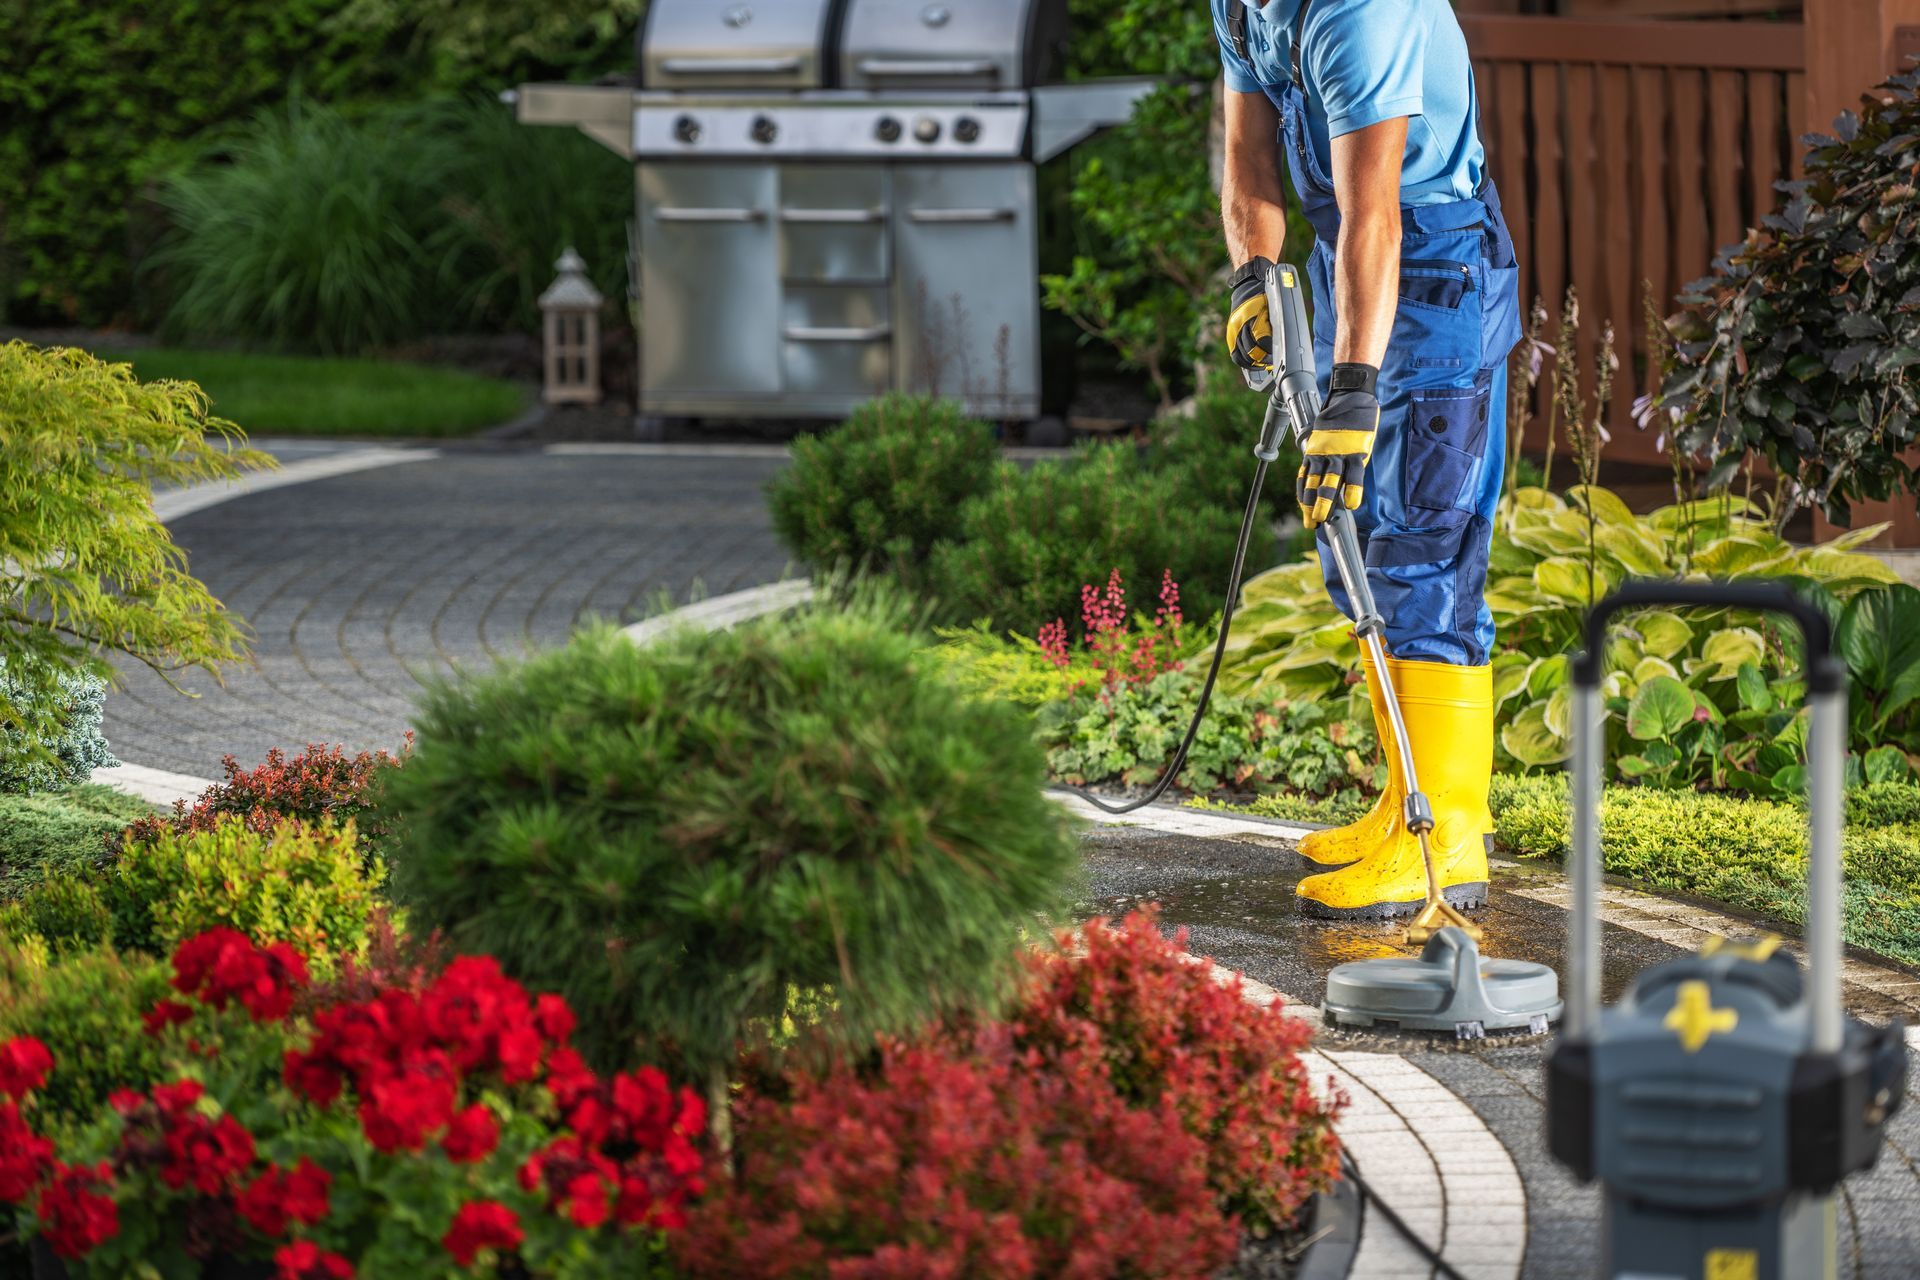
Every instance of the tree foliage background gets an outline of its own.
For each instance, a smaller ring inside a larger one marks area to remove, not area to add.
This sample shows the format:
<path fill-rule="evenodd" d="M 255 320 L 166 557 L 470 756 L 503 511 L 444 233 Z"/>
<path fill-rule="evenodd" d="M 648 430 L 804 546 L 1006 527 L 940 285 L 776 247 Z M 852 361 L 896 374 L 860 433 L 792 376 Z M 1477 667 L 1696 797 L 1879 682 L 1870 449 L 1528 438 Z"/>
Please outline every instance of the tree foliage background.
<path fill-rule="evenodd" d="M 528 79 L 584 79 L 627 68 L 645 0 L 115 0 L 0 0 L 0 322 L 100 324 L 144 320 L 133 269 L 163 227 L 146 198 L 152 182 L 197 134 L 283 102 L 297 88 L 312 99 L 341 107 L 503 88 Z"/>

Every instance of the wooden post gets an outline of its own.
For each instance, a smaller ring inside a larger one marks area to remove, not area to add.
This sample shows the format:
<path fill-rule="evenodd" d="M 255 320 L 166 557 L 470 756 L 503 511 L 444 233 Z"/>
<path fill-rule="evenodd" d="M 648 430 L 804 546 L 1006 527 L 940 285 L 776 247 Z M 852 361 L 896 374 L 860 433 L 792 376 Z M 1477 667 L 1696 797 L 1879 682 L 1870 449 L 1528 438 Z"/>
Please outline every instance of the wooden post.
<path fill-rule="evenodd" d="M 1805 0 L 1805 28 L 1807 44 L 1806 96 L 1808 128 L 1821 132 L 1829 131 L 1832 119 L 1844 110 L 1857 110 L 1862 96 L 1870 87 L 1903 68 L 1906 57 L 1920 48 L 1920 0 Z M 1851 516 L 1856 526 L 1892 520 L 1894 526 L 1872 544 L 1881 547 L 1920 548 L 1920 517 L 1913 494 L 1903 494 L 1888 502 L 1855 503 Z M 1816 512 L 1816 536 L 1825 537 L 1836 531 Z"/>

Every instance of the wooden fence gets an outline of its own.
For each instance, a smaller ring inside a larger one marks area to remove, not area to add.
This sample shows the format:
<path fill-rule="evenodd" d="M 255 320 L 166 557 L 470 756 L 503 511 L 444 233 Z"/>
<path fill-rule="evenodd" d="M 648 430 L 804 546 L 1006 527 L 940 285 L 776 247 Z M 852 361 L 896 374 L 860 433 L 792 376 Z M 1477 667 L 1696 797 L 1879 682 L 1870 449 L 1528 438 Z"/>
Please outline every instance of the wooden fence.
<path fill-rule="evenodd" d="M 1588 21 L 1462 15 L 1480 97 L 1482 135 L 1514 235 L 1522 270 L 1522 310 L 1538 295 L 1556 317 L 1567 285 L 1578 287 L 1582 319 L 1578 349 L 1588 385 L 1605 323 L 1613 323 L 1623 361 L 1610 418 L 1611 460 L 1659 462 L 1653 436 L 1631 425 L 1630 401 L 1654 379 L 1644 360 L 1643 281 L 1651 284 L 1664 314 L 1680 286 L 1706 272 L 1716 247 L 1736 241 L 1776 204 L 1772 183 L 1797 171 L 1805 107 L 1803 28 L 1799 25 L 1743 22 Z M 1547 404 L 1544 378 L 1539 409 Z"/>

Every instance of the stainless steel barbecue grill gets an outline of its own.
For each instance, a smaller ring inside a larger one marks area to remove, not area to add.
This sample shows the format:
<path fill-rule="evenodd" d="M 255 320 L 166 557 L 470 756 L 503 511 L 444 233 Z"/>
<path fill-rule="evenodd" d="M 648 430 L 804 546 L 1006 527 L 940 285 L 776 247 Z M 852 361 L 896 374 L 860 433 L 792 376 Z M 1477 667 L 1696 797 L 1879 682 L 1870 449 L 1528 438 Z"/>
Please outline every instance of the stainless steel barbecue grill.
<path fill-rule="evenodd" d="M 638 43 L 639 87 L 529 85 L 516 92 L 520 120 L 576 126 L 636 162 L 641 418 L 838 416 L 875 395 L 898 389 L 956 397 L 982 416 L 1017 421 L 1040 414 L 1042 380 L 1036 250 L 1036 167 L 1103 127 L 1124 121 L 1150 81 L 1046 85 L 1066 38 L 1066 0 L 654 0 Z"/>

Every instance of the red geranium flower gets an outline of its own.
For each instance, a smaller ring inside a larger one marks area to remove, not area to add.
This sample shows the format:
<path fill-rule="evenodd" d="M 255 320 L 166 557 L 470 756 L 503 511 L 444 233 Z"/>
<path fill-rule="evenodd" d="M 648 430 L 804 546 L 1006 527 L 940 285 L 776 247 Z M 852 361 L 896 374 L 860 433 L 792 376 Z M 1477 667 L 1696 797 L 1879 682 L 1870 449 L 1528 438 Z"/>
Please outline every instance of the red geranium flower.
<path fill-rule="evenodd" d="M 235 1198 L 235 1208 L 258 1232 L 271 1238 L 284 1235 L 290 1220 L 312 1226 L 323 1220 L 329 1212 L 328 1190 L 331 1175 L 304 1156 L 293 1170 L 270 1168 L 262 1173 Z"/>
<path fill-rule="evenodd" d="M 36 1208 L 42 1234 L 58 1258 L 79 1259 L 119 1232 L 117 1206 L 112 1198 L 98 1189 L 112 1190 L 109 1166 L 103 1161 L 94 1166 L 57 1167 L 53 1178 L 41 1193 Z"/>
<path fill-rule="evenodd" d="M 304 957 L 284 941 L 261 948 L 236 930 L 218 926 L 182 943 L 175 951 L 173 986 L 182 993 L 194 995 L 216 1010 L 237 1000 L 256 1021 L 276 1021 L 285 1017 L 291 1008 L 294 992 L 309 981 Z"/>
<path fill-rule="evenodd" d="M 186 1078 L 169 1085 L 156 1086 L 152 1091 L 153 1100 L 164 1115 L 174 1117 L 190 1111 L 204 1094 L 204 1088 L 197 1080 Z"/>
<path fill-rule="evenodd" d="M 252 1165 L 255 1153 L 252 1136 L 229 1114 L 211 1123 L 203 1116 L 194 1114 L 173 1118 L 165 1135 L 166 1157 L 161 1169 L 162 1180 L 177 1190 L 189 1184 L 206 1196 L 218 1196 Z"/>
<path fill-rule="evenodd" d="M 446 1126 L 453 1117 L 457 1088 L 451 1065 L 445 1061 L 445 1055 L 435 1052 L 401 1069 L 364 1083 L 364 1093 L 358 1113 L 368 1141 L 383 1154 L 401 1150 L 419 1150 L 431 1135 Z"/>
<path fill-rule="evenodd" d="M 160 1000 L 142 1017 L 144 1031 L 150 1035 L 157 1035 L 168 1026 L 187 1023 L 193 1016 L 193 1010 L 187 1005 L 171 1000 Z"/>
<path fill-rule="evenodd" d="M 483 1103 L 474 1103 L 455 1116 L 441 1142 L 448 1157 L 457 1163 L 475 1163 L 486 1158 L 496 1147 L 499 1135 L 498 1126 L 490 1109 Z"/>
<path fill-rule="evenodd" d="M 515 1249 L 525 1237 L 517 1216 L 509 1207 L 495 1201 L 473 1201 L 462 1206 L 442 1240 L 443 1245 L 460 1265 L 469 1266 L 481 1250 L 486 1248 Z"/>
<path fill-rule="evenodd" d="M 43 1085 L 54 1064 L 51 1054 L 40 1040 L 29 1036 L 18 1036 L 0 1044 L 0 1095 L 18 1100 Z"/>
<path fill-rule="evenodd" d="M 277 1280 L 351 1280 L 355 1272 L 350 1262 L 340 1255 L 322 1250 L 311 1241 L 301 1240 L 283 1246 L 273 1255 L 277 1270 Z"/>
<path fill-rule="evenodd" d="M 16 1103 L 0 1103 L 0 1203 L 17 1204 L 25 1202 L 53 1164 L 54 1147 L 51 1141 L 33 1133 L 22 1117 Z"/>
<path fill-rule="evenodd" d="M 576 1018 L 564 998 L 554 994 L 541 994 L 535 1001 L 534 1024 L 540 1035 L 556 1046 L 563 1045 L 567 1042 L 576 1026 Z"/>

